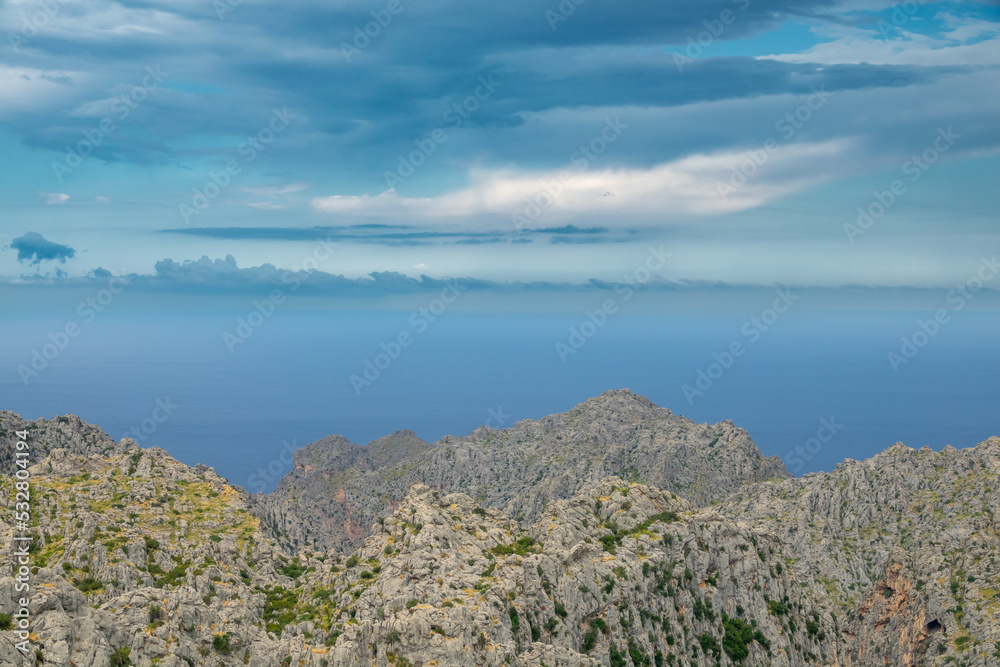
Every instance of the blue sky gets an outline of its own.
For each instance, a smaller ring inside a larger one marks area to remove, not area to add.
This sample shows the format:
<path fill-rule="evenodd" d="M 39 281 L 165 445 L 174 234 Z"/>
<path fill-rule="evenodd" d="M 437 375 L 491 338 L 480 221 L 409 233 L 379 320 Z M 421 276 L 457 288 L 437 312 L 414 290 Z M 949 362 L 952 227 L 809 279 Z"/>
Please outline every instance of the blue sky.
<path fill-rule="evenodd" d="M 730 0 L 692 3 L 511 1 L 500 3 L 406 0 L 265 3 L 224 1 L 53 2 L 8 1 L 0 10 L 0 194 L 0 277 L 11 289 L 24 283 L 75 284 L 111 273 L 139 274 L 150 288 L 214 290 L 304 268 L 342 277 L 319 280 L 332 295 L 353 289 L 351 281 L 375 273 L 479 279 L 486 290 L 511 282 L 587 284 L 591 279 L 614 280 L 644 263 L 649 248 L 663 246 L 671 257 L 654 275 L 665 283 L 946 288 L 964 280 L 1000 248 L 996 178 L 1000 165 L 1000 12 L 995 3 Z M 382 278 L 374 291 L 408 291 L 413 283 Z"/>

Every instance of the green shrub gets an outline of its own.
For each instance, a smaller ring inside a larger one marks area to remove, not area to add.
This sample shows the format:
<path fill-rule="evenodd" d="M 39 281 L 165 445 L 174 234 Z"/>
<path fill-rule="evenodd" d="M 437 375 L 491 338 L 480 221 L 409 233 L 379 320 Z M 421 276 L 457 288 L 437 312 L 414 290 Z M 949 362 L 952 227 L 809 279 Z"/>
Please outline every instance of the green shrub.
<path fill-rule="evenodd" d="M 774 600 L 769 600 L 767 604 L 769 612 L 778 616 L 780 616 L 788 614 L 788 607 L 785 602 Z"/>
<path fill-rule="evenodd" d="M 754 639 L 754 631 L 750 625 L 741 620 L 733 618 L 726 618 L 723 622 L 724 631 L 723 648 L 727 654 L 734 662 L 745 659 L 749 654 L 748 644 Z"/>
<path fill-rule="evenodd" d="M 515 554 L 523 556 L 530 552 L 539 551 L 536 547 L 537 543 L 535 539 L 529 536 L 523 536 L 513 543 L 509 545 L 499 545 L 489 551 L 495 556 Z"/>
<path fill-rule="evenodd" d="M 86 593 L 103 589 L 104 585 L 99 581 L 92 577 L 89 576 L 82 579 L 77 579 L 73 581 L 73 584 L 81 591 Z"/>
<path fill-rule="evenodd" d="M 110 667 L 127 667 L 133 664 L 130 659 L 130 648 L 125 647 L 114 650 L 109 659 Z"/>
<path fill-rule="evenodd" d="M 162 577 L 156 580 L 154 584 L 157 588 L 162 588 L 165 586 L 177 586 L 181 580 L 185 578 L 186 571 L 190 567 L 190 563 L 181 562 Z M 149 570 L 152 575 L 153 571 L 151 566 Z"/>
<path fill-rule="evenodd" d="M 593 649 L 597 636 L 597 630 L 592 627 L 583 635 L 582 652 L 588 654 Z"/>
<path fill-rule="evenodd" d="M 150 607 L 148 611 L 148 617 L 150 624 L 158 620 L 162 619 L 164 614 L 163 609 L 154 603 Z"/>
<path fill-rule="evenodd" d="M 718 658 L 721 654 L 721 650 L 716 638 L 706 633 L 704 633 L 698 637 L 699 643 L 702 649 L 706 654 L 710 652 L 714 654 Z"/>
<path fill-rule="evenodd" d="M 266 597 L 263 617 L 268 632 L 280 634 L 283 627 L 294 621 L 295 617 L 294 609 L 298 601 L 297 593 L 293 590 L 287 590 L 280 586 L 275 586 L 266 592 Z"/>
<path fill-rule="evenodd" d="M 628 637 L 628 652 L 633 664 L 637 666 L 641 665 L 645 666 L 649 664 L 649 660 L 648 656 L 642 653 L 632 637 Z"/>
<path fill-rule="evenodd" d="M 226 633 L 224 634 L 217 634 L 213 635 L 213 649 L 218 653 L 222 655 L 230 655 L 232 652 L 232 647 L 230 641 L 230 633 Z"/>
<path fill-rule="evenodd" d="M 296 579 L 306 572 L 307 568 L 296 563 L 292 563 L 279 568 L 278 568 L 281 573 L 290 578 Z M 355 565 L 357 562 L 355 558 Z"/>

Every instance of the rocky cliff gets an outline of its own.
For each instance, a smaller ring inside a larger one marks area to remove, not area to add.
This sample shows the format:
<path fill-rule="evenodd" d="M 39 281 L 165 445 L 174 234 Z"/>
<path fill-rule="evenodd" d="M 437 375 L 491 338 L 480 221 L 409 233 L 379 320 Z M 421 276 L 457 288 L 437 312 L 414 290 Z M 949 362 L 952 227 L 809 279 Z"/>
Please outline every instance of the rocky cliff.
<path fill-rule="evenodd" d="M 1000 665 L 1000 652 L 995 648 L 1000 637 L 1000 498 L 1000 438 L 992 438 L 970 449 L 914 450 L 899 443 L 867 461 L 845 460 L 832 473 L 748 486 L 738 491 L 721 505 L 720 512 L 774 534 L 795 557 L 787 565 L 813 590 L 822 591 L 847 623 L 850 648 L 863 664 L 914 665 Z"/>
<path fill-rule="evenodd" d="M 1000 664 L 1000 538 L 997 521 L 1000 438 L 970 448 L 915 451 L 898 444 L 868 461 L 845 461 L 834 472 L 787 479 L 732 425 L 698 426 L 625 392 L 611 392 L 559 416 L 428 445 L 405 431 L 376 442 L 371 450 L 333 437 L 300 451 L 291 481 L 310 480 L 319 469 L 338 479 L 371 479 L 427 458 L 477 458 L 477 442 L 494 467 L 501 464 L 492 441 L 505 437 L 509 475 L 526 474 L 492 496 L 473 483 L 464 494 L 447 487 L 452 479 L 464 480 L 471 463 L 461 462 L 410 487 L 357 536 L 340 539 L 356 549 L 290 548 L 273 538 L 256 513 L 261 503 L 203 466 L 187 467 L 157 448 L 141 449 L 128 439 L 115 444 L 99 430 L 71 417 L 30 423 L 0 412 L 0 453 L 12 449 L 12 432 L 29 427 L 38 455 L 31 464 L 31 651 L 19 652 L 11 626 L 17 596 L 10 512 L 0 517 L 0 664 L 90 667 L 215 665 L 428 667 L 507 665 L 531 667 L 922 666 L 991 667 Z M 574 454 L 560 445 L 570 431 L 588 454 Z M 0 475 L 0 494 L 13 499 L 15 478 Z M 583 432 L 609 443 L 602 457 Z M 732 462 L 735 472 L 727 490 L 722 461 Z M 503 496 L 520 487 L 529 500 Z M 557 453 L 530 442 L 545 438 Z M 660 456 L 656 443 L 678 460 Z M 544 468 L 524 451 L 545 458 Z"/>
<path fill-rule="evenodd" d="M 431 445 L 419 440 L 411 431 L 402 431 L 362 447 L 338 436 L 326 438 L 296 451 L 293 470 L 282 479 L 274 493 L 255 498 L 255 511 L 280 542 L 291 548 L 349 549 L 358 546 L 375 520 L 392 512 L 412 485 L 418 482 L 443 491 L 466 493 L 486 507 L 499 509 L 526 525 L 539 518 L 549 501 L 569 498 L 589 484 L 612 475 L 676 492 L 701 505 L 723 497 L 737 484 L 789 476 L 780 459 L 763 457 L 746 432 L 728 421 L 713 425 L 697 424 L 627 390 L 609 391 L 564 413 L 520 422 L 501 431 L 483 427 L 468 436 L 443 438 Z"/>

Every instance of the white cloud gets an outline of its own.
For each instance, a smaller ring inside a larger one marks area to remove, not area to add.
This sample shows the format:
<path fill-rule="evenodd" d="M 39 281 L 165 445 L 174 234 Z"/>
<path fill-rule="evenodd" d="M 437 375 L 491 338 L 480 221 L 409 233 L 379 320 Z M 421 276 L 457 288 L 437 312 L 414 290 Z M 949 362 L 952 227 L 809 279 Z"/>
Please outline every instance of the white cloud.
<path fill-rule="evenodd" d="M 121 98 L 113 97 L 89 101 L 81 104 L 68 114 L 71 116 L 82 118 L 99 118 L 111 115 L 114 107 L 116 103 L 121 105 Z"/>
<path fill-rule="evenodd" d="M 728 183 L 735 169 L 748 158 L 745 152 L 725 152 L 695 155 L 649 168 L 626 168 L 579 171 L 570 169 L 527 174 L 510 171 L 489 171 L 472 173 L 472 185 L 464 189 L 428 198 L 402 197 L 393 189 L 377 195 L 336 195 L 313 198 L 314 208 L 327 213 L 365 217 L 402 216 L 460 222 L 477 217 L 524 215 L 534 201 L 548 219 L 562 217 L 578 219 L 589 214 L 599 215 L 606 222 L 620 220 L 622 224 L 636 224 L 637 218 L 658 222 L 738 211 L 756 207 L 828 179 L 828 160 L 845 152 L 854 142 L 849 139 L 838 139 L 821 143 L 780 145 L 744 184 L 724 197 L 720 196 L 720 183 Z"/>
<path fill-rule="evenodd" d="M 162 30 L 147 26 L 131 24 L 132 25 L 118 25 L 108 29 L 108 32 L 118 35 L 126 35 L 138 33 L 153 34 L 163 34 Z"/>
<path fill-rule="evenodd" d="M 41 70 L 19 67 L 11 67 L 0 63 L 0 89 L 3 93 L 0 97 L 0 114 L 11 112 L 33 112 L 41 108 L 49 106 L 63 105 L 74 92 L 73 86 L 66 84 L 88 76 L 75 72 L 48 72 Z"/>
<path fill-rule="evenodd" d="M 947 39 L 963 43 L 975 40 L 980 40 L 995 37 L 1000 33 L 1000 27 L 997 23 L 983 20 L 972 20 L 942 11 L 936 16 L 951 30 L 943 35 Z"/>
<path fill-rule="evenodd" d="M 70 199 L 69 194 L 59 193 L 40 193 L 38 195 L 44 199 L 46 204 L 56 205 L 64 203 Z"/>
<path fill-rule="evenodd" d="M 241 188 L 242 192 L 266 196 L 274 196 L 293 193 L 305 190 L 311 187 L 311 183 L 292 183 L 286 185 L 270 186 L 248 187 Z"/>
<path fill-rule="evenodd" d="M 915 32 L 915 20 L 902 22 L 897 26 L 885 21 L 882 25 L 890 39 L 883 38 L 882 32 L 829 23 L 820 24 L 811 30 L 819 38 L 826 40 L 802 52 L 756 56 L 760 60 L 774 60 L 792 63 L 850 64 L 934 66 L 963 65 L 1000 65 L 1000 49 L 995 41 L 986 39 L 1000 34 L 1000 25 L 988 21 L 963 19 L 947 15 L 940 15 L 950 29 L 939 38 Z"/>

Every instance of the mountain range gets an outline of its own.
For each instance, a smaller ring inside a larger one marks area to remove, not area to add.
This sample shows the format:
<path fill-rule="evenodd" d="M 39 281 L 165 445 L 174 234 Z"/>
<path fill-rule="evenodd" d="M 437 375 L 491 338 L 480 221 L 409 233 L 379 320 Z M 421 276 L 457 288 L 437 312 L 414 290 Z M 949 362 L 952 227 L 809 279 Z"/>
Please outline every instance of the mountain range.
<path fill-rule="evenodd" d="M 428 443 L 403 430 L 362 446 L 332 435 L 294 452 L 294 467 L 271 494 L 250 494 L 201 465 L 187 466 L 161 449 L 113 439 L 74 415 L 33 421 L 0 411 L 0 487 L 12 510 L 0 517 L 0 664 L 90 667 L 215 665 L 412 667 L 486 665 L 623 667 L 777 665 L 990 667 L 1000 665 L 1000 495 L 1000 438 L 993 437 L 973 447 L 913 450 L 898 443 L 867 461 L 846 460 L 833 471 L 793 478 L 778 458 L 764 457 L 746 432 L 731 423 L 697 424 L 627 390 L 609 391 L 560 414 Z M 19 572 L 15 508 L 20 434 L 29 442 L 28 573 Z M 26 635 L 18 634 L 22 605 L 28 613 Z"/>

